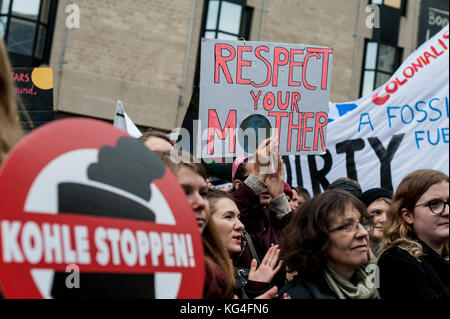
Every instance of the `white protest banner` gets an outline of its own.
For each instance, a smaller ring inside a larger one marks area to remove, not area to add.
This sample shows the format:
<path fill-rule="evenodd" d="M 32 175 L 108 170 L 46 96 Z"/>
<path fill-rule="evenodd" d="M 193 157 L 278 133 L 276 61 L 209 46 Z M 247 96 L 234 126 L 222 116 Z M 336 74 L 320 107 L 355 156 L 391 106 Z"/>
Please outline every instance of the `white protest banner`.
<path fill-rule="evenodd" d="M 395 189 L 402 179 L 411 172 L 418 169 L 436 169 L 448 174 L 449 152 L 449 45 L 449 30 L 448 26 L 414 52 L 402 64 L 389 81 L 371 94 L 356 101 L 337 105 L 333 112 L 335 120 L 329 123 L 326 143 L 328 150 L 324 156 L 293 157 L 285 158 L 288 181 L 294 186 L 300 184 L 314 193 L 322 192 L 334 179 L 347 176 L 359 181 L 363 189 L 381 186 L 390 189 Z"/>
<path fill-rule="evenodd" d="M 140 131 L 124 110 L 122 101 L 118 100 L 114 119 L 113 126 L 123 130 L 129 134 L 131 136 L 135 138 L 138 138 L 142 136 L 142 134 Z"/>
<path fill-rule="evenodd" d="M 326 150 L 325 142 L 330 86 L 331 69 L 333 50 L 329 48 L 301 45 L 255 42 L 202 39 L 199 111 L 201 142 L 197 142 L 197 156 L 203 158 L 232 157 L 242 154 L 253 153 L 260 141 L 270 136 L 278 137 L 281 154 L 324 154 Z"/>

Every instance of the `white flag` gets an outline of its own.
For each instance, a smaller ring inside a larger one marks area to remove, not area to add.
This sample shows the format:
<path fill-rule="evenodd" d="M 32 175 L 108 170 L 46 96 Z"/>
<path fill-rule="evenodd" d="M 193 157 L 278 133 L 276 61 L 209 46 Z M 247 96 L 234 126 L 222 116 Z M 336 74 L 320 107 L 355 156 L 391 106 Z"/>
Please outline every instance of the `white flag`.
<path fill-rule="evenodd" d="M 116 127 L 125 131 L 131 136 L 135 138 L 138 138 L 142 136 L 142 134 L 124 110 L 122 101 L 118 100 L 113 124 L 115 128 Z"/>

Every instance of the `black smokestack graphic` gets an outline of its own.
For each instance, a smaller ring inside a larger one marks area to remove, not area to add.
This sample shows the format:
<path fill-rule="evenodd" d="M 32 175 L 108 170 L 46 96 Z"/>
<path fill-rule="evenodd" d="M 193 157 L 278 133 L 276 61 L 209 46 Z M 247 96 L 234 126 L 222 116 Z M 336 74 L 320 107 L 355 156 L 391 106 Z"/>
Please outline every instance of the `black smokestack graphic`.
<path fill-rule="evenodd" d="M 89 179 L 111 185 L 124 190 L 148 201 L 152 195 L 149 186 L 154 179 L 158 179 L 164 176 L 165 170 L 165 166 L 155 153 L 151 152 L 142 142 L 124 137 L 119 139 L 116 148 L 106 146 L 100 149 L 98 163 L 89 165 L 88 174 Z"/>
<path fill-rule="evenodd" d="M 121 190 L 139 197 L 146 201 L 151 199 L 150 184 L 156 179 L 163 177 L 165 173 L 165 166 L 156 154 L 151 151 L 141 142 L 127 137 L 123 137 L 118 140 L 116 147 L 106 146 L 99 149 L 98 162 L 90 165 L 86 171 L 89 179 Z M 76 183 L 66 182 L 58 185 L 58 207 L 60 213 L 64 213 L 128 219 L 155 222 L 155 214 L 147 207 L 129 198 L 102 188 Z M 68 273 L 56 272 L 53 284 L 52 293 L 53 298 L 154 298 L 154 274 L 118 274 L 80 273 L 80 288 L 68 289 L 65 284 Z"/>

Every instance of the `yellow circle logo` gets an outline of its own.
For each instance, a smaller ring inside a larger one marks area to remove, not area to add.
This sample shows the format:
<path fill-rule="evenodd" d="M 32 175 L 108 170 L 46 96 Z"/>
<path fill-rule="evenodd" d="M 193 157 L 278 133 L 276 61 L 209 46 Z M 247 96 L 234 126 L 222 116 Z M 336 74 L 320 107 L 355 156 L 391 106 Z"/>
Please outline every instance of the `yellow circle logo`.
<path fill-rule="evenodd" d="M 43 90 L 48 90 L 53 88 L 53 75 L 52 68 L 34 68 L 31 75 L 32 81 L 36 87 L 37 87 Z"/>

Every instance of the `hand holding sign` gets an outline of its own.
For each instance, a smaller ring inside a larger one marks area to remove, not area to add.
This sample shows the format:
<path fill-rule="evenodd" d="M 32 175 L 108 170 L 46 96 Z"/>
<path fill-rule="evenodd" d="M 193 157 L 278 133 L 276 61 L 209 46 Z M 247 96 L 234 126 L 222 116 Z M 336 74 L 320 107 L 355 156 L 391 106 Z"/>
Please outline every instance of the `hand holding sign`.
<path fill-rule="evenodd" d="M 267 176 L 265 184 L 272 198 L 275 198 L 282 194 L 283 194 L 284 186 L 284 167 L 280 152 L 278 152 L 277 172 L 276 170 L 276 172 Z"/>
<path fill-rule="evenodd" d="M 254 175 L 264 182 L 267 176 L 268 166 L 270 163 L 270 145 L 273 139 L 267 138 L 259 144 L 258 148 L 253 158 L 255 165 L 253 165 L 253 170 L 250 174 Z"/>
<path fill-rule="evenodd" d="M 268 138 L 260 143 L 254 155 L 250 158 L 249 162 L 254 162 L 253 169 L 251 169 L 250 174 L 254 175 L 264 182 L 266 181 L 267 175 L 274 172 L 273 165 L 273 157 L 275 148 L 274 143 L 276 143 L 272 138 Z"/>

